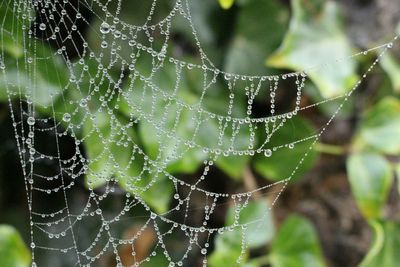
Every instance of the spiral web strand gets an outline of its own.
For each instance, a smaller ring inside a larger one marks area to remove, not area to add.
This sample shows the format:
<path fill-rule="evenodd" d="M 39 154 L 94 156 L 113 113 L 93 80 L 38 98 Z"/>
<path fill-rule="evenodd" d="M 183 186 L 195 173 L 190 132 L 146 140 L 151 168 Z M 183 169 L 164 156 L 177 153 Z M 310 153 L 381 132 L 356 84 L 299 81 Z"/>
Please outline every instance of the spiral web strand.
<path fill-rule="evenodd" d="M 134 25 L 121 21 L 119 17 L 124 1 L 81 0 L 74 4 L 67 0 L 4 0 L 0 5 L 6 12 L 2 19 L 0 60 L 3 83 L 7 92 L 24 177 L 29 208 L 31 233 L 32 266 L 41 266 L 41 261 L 50 255 L 68 258 L 72 266 L 90 266 L 111 258 L 116 266 L 144 266 L 158 255 L 162 256 L 169 266 L 184 266 L 192 255 L 201 254 L 206 267 L 212 238 L 230 231 L 239 231 L 242 239 L 242 254 L 237 260 L 239 264 L 249 243 L 248 231 L 266 226 L 266 216 L 316 143 L 349 98 L 397 38 L 386 44 L 314 69 L 329 71 L 353 58 L 377 50 L 378 56 L 358 82 L 344 94 L 307 106 L 301 105 L 303 90 L 308 79 L 307 70 L 272 76 L 255 76 L 227 73 L 215 67 L 202 48 L 190 11 L 190 2 L 186 0 L 171 1 L 171 11 L 158 21 L 153 19 L 160 1 L 152 1 L 147 19 L 142 24 Z M 260 156 L 270 161 L 281 150 L 290 157 L 294 146 L 306 144 L 302 155 L 288 177 L 247 192 L 218 192 L 207 189 L 205 183 L 216 162 L 232 157 Z M 284 126 L 292 123 L 303 111 L 332 102 L 337 102 L 337 108 L 315 133 L 305 136 L 294 136 L 290 143 L 271 144 L 271 138 L 279 136 Z M 191 32 L 196 48 L 198 62 L 188 62 L 179 58 L 170 50 L 171 34 L 176 19 L 183 19 Z M 248 207 L 254 194 L 268 195 L 270 203 L 265 216 L 246 222 L 241 221 L 241 215 Z M 185 159 L 202 162 L 196 180 L 186 180 L 168 170 L 173 163 L 185 164 Z M 158 192 L 172 190 L 173 199 L 167 211 L 157 212 L 145 196 L 149 192 Z M 295 99 L 286 112 L 277 114 L 277 99 L 283 84 L 288 85 L 295 91 Z M 214 229 L 207 225 L 228 204 L 234 206 L 234 223 Z M 148 230 L 156 234 L 155 243 L 146 257 L 139 257 L 136 252 Z M 268 107 L 263 117 L 253 116 L 254 103 L 261 95 Z M 96 36 L 98 43 L 89 42 L 76 25 L 89 24 L 89 30 Z M 172 237 L 181 239 L 185 248 L 178 254 L 172 251 L 169 244 Z M 147 130 L 151 151 L 138 140 L 138 128 Z M 4 47 L 7 42 L 14 42 L 18 58 L 10 60 Z M 71 191 L 79 186 L 90 192 L 81 199 L 71 199 Z M 96 18 L 101 19 L 101 24 L 92 26 L 82 10 L 88 11 Z M 217 95 L 226 100 L 216 109 L 210 107 L 209 102 Z M 82 236 L 82 228 L 89 226 L 97 230 L 95 236 Z M 141 224 L 127 237 L 120 229 L 128 230 L 132 221 Z M 191 93 L 186 80 L 193 75 L 197 78 Z M 108 199 L 120 199 L 118 207 L 109 208 Z M 132 256 L 127 260 L 120 255 L 128 246 Z M 34 205 L 39 198 L 49 202 L 47 207 Z M 59 50 L 54 52 L 46 47 L 47 43 L 55 43 Z M 191 219 L 193 213 L 200 214 L 202 221 L 195 222 Z M 49 79 L 54 86 L 43 87 L 43 79 Z M 69 151 L 61 151 L 61 144 L 70 144 Z M 5 21 L 12 21 L 12 29 L 5 26 Z M 92 144 L 85 152 L 82 144 Z M 66 67 L 67 73 L 60 73 L 61 66 Z M 54 169 L 45 168 L 46 164 L 58 167 Z"/>

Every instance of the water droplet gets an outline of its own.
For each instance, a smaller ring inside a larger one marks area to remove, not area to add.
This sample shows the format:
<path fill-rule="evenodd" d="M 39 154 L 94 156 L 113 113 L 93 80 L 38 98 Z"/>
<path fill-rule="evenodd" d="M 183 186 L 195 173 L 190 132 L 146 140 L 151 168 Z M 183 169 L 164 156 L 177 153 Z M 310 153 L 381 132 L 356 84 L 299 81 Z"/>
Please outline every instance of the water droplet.
<path fill-rule="evenodd" d="M 66 122 L 70 122 L 71 118 L 71 115 L 69 113 L 65 113 L 63 116 L 63 120 Z"/>
<path fill-rule="evenodd" d="M 272 152 L 271 149 L 268 149 L 264 151 L 264 155 L 267 157 L 271 157 L 272 156 Z"/>
<path fill-rule="evenodd" d="M 43 31 L 46 30 L 46 25 L 43 23 L 42 23 L 39 25 L 39 29 Z"/>
<path fill-rule="evenodd" d="M 289 145 L 289 149 L 293 149 L 294 148 L 294 144 L 292 143 L 290 144 Z"/>
<path fill-rule="evenodd" d="M 103 48 L 107 48 L 108 47 L 108 43 L 106 41 L 102 41 L 101 44 L 102 49 Z"/>
<path fill-rule="evenodd" d="M 110 25 L 108 23 L 104 22 L 101 24 L 100 31 L 100 32 L 104 34 L 108 34 L 110 31 Z"/>
<path fill-rule="evenodd" d="M 201 248 L 201 254 L 206 255 L 207 253 L 207 249 L 203 248 L 202 250 Z"/>
<path fill-rule="evenodd" d="M 391 42 L 387 44 L 387 48 L 389 48 L 389 49 L 393 47 L 393 43 Z"/>
<path fill-rule="evenodd" d="M 28 125 L 29 125 L 33 126 L 35 123 L 35 118 L 33 117 L 29 117 L 27 121 Z"/>

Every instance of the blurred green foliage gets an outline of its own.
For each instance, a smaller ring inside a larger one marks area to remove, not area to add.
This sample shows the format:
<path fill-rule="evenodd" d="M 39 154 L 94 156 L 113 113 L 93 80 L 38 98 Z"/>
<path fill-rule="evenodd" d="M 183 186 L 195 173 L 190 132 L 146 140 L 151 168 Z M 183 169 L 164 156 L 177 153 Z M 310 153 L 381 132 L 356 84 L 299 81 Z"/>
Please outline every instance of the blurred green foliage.
<path fill-rule="evenodd" d="M 367 63 L 351 60 L 340 67 L 323 71 L 313 67 L 332 62 L 339 58 L 347 58 L 356 51 L 345 33 L 339 7 L 333 1 L 313 0 L 291 0 L 291 9 L 276 0 L 218 0 L 223 9 L 234 8 L 236 18 L 227 41 L 217 45 L 218 31 L 229 23 L 212 24 L 227 11 L 222 11 L 215 0 L 194 2 L 193 16 L 203 42 L 210 55 L 217 54 L 218 63 L 228 72 L 251 74 L 271 74 L 280 73 L 280 69 L 299 71 L 306 70 L 314 85 L 307 85 L 307 96 L 316 101 L 342 94 L 351 89 L 359 78 L 358 68 Z M 351 143 L 347 160 L 347 171 L 353 195 L 362 214 L 372 227 L 375 236 L 370 249 L 360 267 L 399 267 L 400 233 L 400 223 L 387 216 L 384 211 L 388 196 L 394 182 L 395 172 L 400 178 L 400 164 L 393 164 L 387 156 L 400 156 L 400 101 L 398 96 L 384 96 L 382 100 L 372 99 L 363 115 Z M 209 264 L 214 267 L 234 266 L 239 255 L 244 260 L 242 266 L 257 267 L 269 264 L 274 267 L 309 266 L 326 266 L 316 231 L 311 223 L 305 218 L 295 215 L 288 217 L 281 225 L 276 227 L 267 200 L 255 200 L 241 214 L 238 222 L 234 222 L 234 210 L 228 210 L 225 224 L 244 223 L 263 217 L 262 227 L 245 229 L 248 247 L 242 248 L 242 231 L 228 231 L 216 237 L 215 247 L 209 258 Z M 81 98 L 78 89 L 68 79 L 70 72 L 57 53 L 48 46 L 38 43 L 34 51 L 28 50 L 25 56 L 34 58 L 37 68 L 35 89 L 30 82 L 25 60 L 21 58 L 23 54 L 22 25 L 14 24 L 11 12 L 0 4 L 0 16 L 3 20 L 1 49 L 7 53 L 4 59 L 7 69 L 7 76 L 0 76 L 0 101 L 7 101 L 6 84 L 14 98 L 34 90 L 34 101 L 44 106 L 38 110 L 43 116 L 52 114 L 51 103 L 55 103 L 54 108 L 57 119 L 61 122 L 64 112 L 74 113 L 76 121 L 88 115 L 73 109 L 74 105 L 65 106 L 61 103 L 78 102 Z M 84 136 L 98 129 L 97 135 L 88 135 L 83 144 L 89 158 L 95 158 L 107 148 L 98 161 L 91 163 L 90 167 L 97 175 L 86 175 L 87 184 L 96 188 L 115 176 L 123 188 L 141 196 L 156 211 L 161 213 L 167 210 L 174 191 L 165 174 L 153 166 L 138 180 L 127 180 L 126 177 L 139 177 L 143 168 L 143 158 L 137 157 L 134 164 L 128 161 L 134 149 L 130 143 L 117 142 L 122 137 L 108 125 L 110 121 L 107 108 L 101 108 L 101 103 L 94 100 L 89 104 L 96 114 L 95 125 L 90 124 L 91 120 L 73 131 Z M 141 99 L 144 110 L 137 110 L 129 103 L 118 103 L 123 111 L 118 120 L 122 122 L 143 112 L 152 114 L 151 119 L 157 122 L 167 119 L 161 130 L 167 132 L 173 127 L 177 127 L 177 135 L 175 139 L 163 134 L 148 134 L 160 131 L 144 119 L 137 128 L 129 129 L 129 137 L 140 142 L 151 160 L 162 166 L 171 174 L 194 174 L 205 159 L 204 153 L 194 150 L 181 159 L 170 158 L 174 151 L 184 149 L 178 139 L 189 140 L 195 127 L 192 118 L 196 114 L 187 110 L 181 112 L 179 123 L 175 125 L 175 113 L 165 114 L 166 106 L 178 109 L 177 104 L 160 100 L 156 110 L 151 110 L 152 95 L 134 90 L 130 98 Z M 291 148 L 276 151 L 270 161 L 264 161 L 262 156 L 235 156 L 218 159 L 216 165 L 221 171 L 236 181 L 242 181 L 244 171 L 250 167 L 263 179 L 277 181 L 288 178 L 294 170 L 289 167 L 303 160 L 292 181 L 300 180 L 317 162 L 319 152 L 315 149 L 308 150 L 310 142 L 303 142 Z M 0 266 L 28 266 L 29 254 L 15 230 L 7 226 L 0 226 Z M 317 131 L 308 118 L 296 117 L 282 127 L 270 141 L 272 145 L 287 144 Z M 400 92 L 400 62 L 394 55 L 387 53 L 379 63 L 387 75 L 395 94 Z M 201 91 L 195 86 L 200 74 L 183 73 L 179 98 L 188 103 L 195 103 L 199 100 Z M 203 145 L 216 141 L 209 138 L 219 132 L 217 121 L 209 121 L 199 133 L 196 142 Z M 157 86 L 172 90 L 176 71 L 172 66 L 166 65 L 159 77 L 155 79 Z M 226 95 L 220 90 L 215 90 L 215 94 L 205 99 L 204 104 L 209 110 L 218 113 L 221 106 L 226 106 Z M 132 23 L 140 21 L 140 16 L 132 16 L 130 9 L 125 9 L 121 15 L 123 20 Z M 55 98 L 61 84 L 68 87 L 63 100 Z M 238 102 L 233 113 L 239 116 L 245 114 L 245 105 Z M 251 257 L 250 250 L 264 247 L 265 256 Z M 149 69 L 149 59 L 145 58 L 136 65 L 144 72 Z M 99 36 L 88 34 L 89 44 L 99 43 Z M 198 62 L 198 57 L 189 54 L 184 56 L 191 62 Z M 21 88 L 26 88 L 26 92 L 20 92 L 14 84 L 17 76 Z M 184 35 L 190 35 L 179 23 L 176 28 Z M 239 133 L 239 139 L 246 146 L 246 133 Z M 98 90 L 103 93 L 110 89 L 106 82 Z M 163 259 L 156 258 L 151 264 L 164 265 Z M 94 65 L 88 69 L 96 77 L 97 70 Z M 332 109 L 320 109 L 323 114 L 332 114 Z M 117 76 L 119 65 L 108 74 Z M 91 23 L 97 28 L 101 20 L 96 19 Z M 139 80 L 134 86 L 143 87 L 145 82 Z M 83 74 L 84 70 L 76 69 L 74 74 Z M 116 158 L 116 162 L 110 162 L 110 153 Z M 140 7 L 134 14 L 145 14 Z M 219 80 L 215 87 L 223 86 Z M 229 138 L 225 137 L 224 143 L 229 143 Z M 355 111 L 349 106 L 349 113 Z M 241 96 L 242 103 L 247 98 Z"/>
<path fill-rule="evenodd" d="M 11 226 L 7 225 L 0 225 L 0 266 L 15 267 L 26 267 L 30 266 L 31 257 L 30 253 L 28 249 L 17 230 Z"/>
<path fill-rule="evenodd" d="M 278 51 L 268 58 L 267 63 L 270 67 L 285 68 L 301 71 L 305 70 L 319 90 L 323 97 L 327 98 L 343 94 L 345 90 L 350 90 L 358 79 L 355 73 L 356 65 L 354 61 L 350 60 L 346 60 L 346 64 L 341 64 L 339 68 L 331 69 L 321 72 L 320 67 L 325 64 L 333 64 L 335 60 L 349 58 L 353 53 L 352 47 L 343 30 L 339 14 L 339 8 L 334 2 L 330 1 L 325 2 L 317 0 L 310 1 L 306 4 L 301 0 L 292 0 L 292 16 L 289 29 Z"/>
<path fill-rule="evenodd" d="M 363 261 L 360 265 L 360 267 L 368 267 L 387 266 L 394 267 L 399 265 L 400 260 L 400 256 L 398 252 L 398 248 L 400 247 L 400 224 L 387 221 L 371 221 L 370 223 L 374 231 L 374 240 L 370 250 Z"/>

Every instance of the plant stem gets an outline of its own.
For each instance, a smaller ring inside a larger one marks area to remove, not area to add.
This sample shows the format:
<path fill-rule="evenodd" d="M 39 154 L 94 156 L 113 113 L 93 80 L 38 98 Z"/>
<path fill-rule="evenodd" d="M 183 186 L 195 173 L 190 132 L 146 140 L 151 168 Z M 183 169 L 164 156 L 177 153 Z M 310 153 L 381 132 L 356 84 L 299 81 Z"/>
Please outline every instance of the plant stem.
<path fill-rule="evenodd" d="M 322 143 L 316 143 L 314 147 L 315 147 L 316 151 L 319 151 L 317 152 L 333 155 L 342 155 L 346 154 L 346 150 L 345 147 L 337 145 L 326 144 Z"/>

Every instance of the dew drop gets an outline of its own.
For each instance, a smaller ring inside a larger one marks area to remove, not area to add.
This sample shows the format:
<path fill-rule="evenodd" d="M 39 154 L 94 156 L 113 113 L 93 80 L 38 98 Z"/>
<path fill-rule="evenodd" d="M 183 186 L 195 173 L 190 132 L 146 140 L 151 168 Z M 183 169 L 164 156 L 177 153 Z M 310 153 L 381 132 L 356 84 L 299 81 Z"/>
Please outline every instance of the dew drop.
<path fill-rule="evenodd" d="M 110 25 L 108 23 L 104 22 L 101 24 L 100 31 L 100 32 L 104 34 L 108 34 L 110 31 Z"/>
<path fill-rule="evenodd" d="M 264 155 L 267 157 L 271 157 L 272 156 L 272 152 L 271 149 L 268 149 L 264 151 Z"/>
<path fill-rule="evenodd" d="M 63 116 L 63 121 L 68 122 L 70 122 L 71 118 L 71 115 L 69 113 L 65 113 Z"/>
<path fill-rule="evenodd" d="M 42 31 L 46 30 L 46 25 L 43 23 L 42 22 L 39 26 L 39 29 Z"/>
<path fill-rule="evenodd" d="M 35 118 L 33 117 L 29 117 L 27 121 L 28 125 L 29 125 L 33 126 L 35 123 Z"/>
<path fill-rule="evenodd" d="M 101 44 L 102 49 L 103 48 L 107 48 L 108 47 L 108 43 L 106 41 L 102 41 Z"/>

